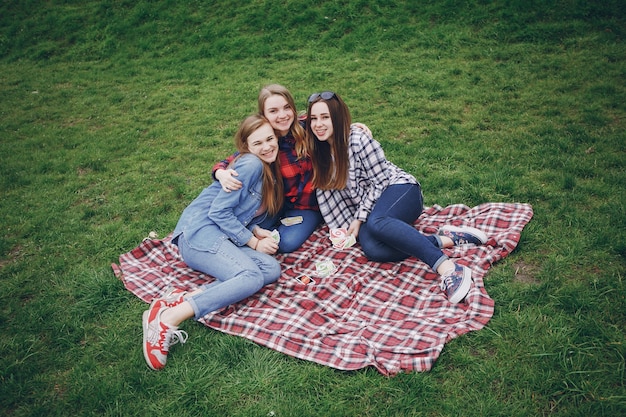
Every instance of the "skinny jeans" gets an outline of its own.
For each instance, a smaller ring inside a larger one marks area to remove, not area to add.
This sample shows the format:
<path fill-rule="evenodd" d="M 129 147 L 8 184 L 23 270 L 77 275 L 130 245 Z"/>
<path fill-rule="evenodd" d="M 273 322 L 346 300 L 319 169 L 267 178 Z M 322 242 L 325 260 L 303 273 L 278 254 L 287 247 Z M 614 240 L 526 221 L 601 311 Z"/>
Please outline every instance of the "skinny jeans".
<path fill-rule="evenodd" d="M 224 239 L 216 252 L 201 251 L 190 247 L 184 235 L 182 233 L 178 239 L 180 253 L 185 263 L 191 268 L 216 278 L 213 282 L 201 286 L 202 291 L 192 296 L 185 297 L 194 310 L 194 316 L 197 321 L 207 314 L 244 299 L 256 293 L 264 286 L 274 282 L 280 277 L 281 271 L 280 265 L 274 257 L 255 250 L 247 246 L 239 247 L 234 244 L 228 239 Z"/>
<path fill-rule="evenodd" d="M 267 230 L 277 229 L 280 235 L 280 239 L 278 253 L 290 253 L 299 249 L 302 245 L 322 222 L 322 216 L 320 212 L 316 210 L 293 209 L 283 208 L 283 210 L 274 217 L 269 217 L 258 225 Z M 303 222 L 289 226 L 281 224 L 278 220 L 288 217 L 294 217 L 297 216 L 302 216 Z"/>
<path fill-rule="evenodd" d="M 396 262 L 412 256 L 424 262 L 436 271 L 437 267 L 448 258 L 440 249 L 442 245 L 440 238 L 435 235 L 424 235 L 414 227 L 414 223 L 423 211 L 423 197 L 419 184 L 398 184 L 387 187 L 375 204 L 366 222 L 361 225 L 358 237 L 362 248 L 368 259 L 380 262 Z"/>

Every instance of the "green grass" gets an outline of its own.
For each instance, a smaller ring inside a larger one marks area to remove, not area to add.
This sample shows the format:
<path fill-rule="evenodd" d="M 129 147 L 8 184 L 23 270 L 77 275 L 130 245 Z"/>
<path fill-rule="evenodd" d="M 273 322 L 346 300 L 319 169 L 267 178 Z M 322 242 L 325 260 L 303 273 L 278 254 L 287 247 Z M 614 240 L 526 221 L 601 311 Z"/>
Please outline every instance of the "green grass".
<path fill-rule="evenodd" d="M 0 5 L 0 232 L 0 414 L 10 416 L 120 415 L 239 416 L 620 416 L 626 414 L 626 267 L 626 15 L 621 1 L 395 1 L 306 2 L 301 0 L 208 2 L 200 1 L 7 1 Z M 344 372 L 291 358 L 241 339 L 209 330 L 193 321 L 182 325 L 191 337 L 186 345 L 175 347 L 164 372 L 149 371 L 142 357 L 140 315 L 146 307 L 113 276 L 109 265 L 154 229 L 163 237 L 172 230 L 182 209 L 209 181 L 211 164 L 231 152 L 233 131 L 244 116 L 255 111 L 258 89 L 271 81 L 284 84 L 293 92 L 301 110 L 309 93 L 329 88 L 342 94 L 357 121 L 368 124 L 391 160 L 417 176 L 425 187 L 426 205 L 462 203 L 472 206 L 489 201 L 532 203 L 535 213 L 514 253 L 491 269 L 485 284 L 497 307 L 488 327 L 448 342 L 432 371 L 385 378 L 372 369 Z"/>

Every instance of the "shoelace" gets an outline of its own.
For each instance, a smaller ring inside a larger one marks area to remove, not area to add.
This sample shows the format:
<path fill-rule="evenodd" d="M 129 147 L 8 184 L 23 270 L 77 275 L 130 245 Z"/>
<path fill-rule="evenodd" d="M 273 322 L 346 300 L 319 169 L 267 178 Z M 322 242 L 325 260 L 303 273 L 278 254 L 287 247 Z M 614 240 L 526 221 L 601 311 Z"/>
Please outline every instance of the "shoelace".
<path fill-rule="evenodd" d="M 468 240 L 464 239 L 458 239 L 457 242 L 458 242 L 457 245 L 463 245 L 471 243 Z"/>
<path fill-rule="evenodd" d="M 168 307 L 172 307 L 178 305 L 183 301 L 183 298 L 188 292 L 177 289 L 173 287 L 169 287 L 163 294 L 160 298 L 165 301 L 165 302 Z"/>
<path fill-rule="evenodd" d="M 185 331 L 181 330 L 172 330 L 168 330 L 169 335 L 166 335 L 163 341 L 162 348 L 165 351 L 169 351 L 169 347 L 178 343 L 183 344 L 187 341 L 188 335 Z"/>
<path fill-rule="evenodd" d="M 456 240 L 455 241 L 456 245 L 464 245 L 469 244 L 471 243 L 469 239 L 463 236 L 465 236 L 465 235 L 460 233 L 456 233 L 455 236 L 456 236 Z"/>
<path fill-rule="evenodd" d="M 444 275 L 442 277 L 440 285 L 440 290 L 444 291 L 450 286 L 453 284 L 453 277 L 455 270 L 451 270 L 453 271 L 448 272 Z"/>

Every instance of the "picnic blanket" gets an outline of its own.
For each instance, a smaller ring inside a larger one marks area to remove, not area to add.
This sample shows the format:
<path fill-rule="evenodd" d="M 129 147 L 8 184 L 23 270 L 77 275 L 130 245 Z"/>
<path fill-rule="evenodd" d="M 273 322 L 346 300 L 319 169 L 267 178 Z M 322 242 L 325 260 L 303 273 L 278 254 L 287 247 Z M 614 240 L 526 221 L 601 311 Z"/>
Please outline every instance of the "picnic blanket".
<path fill-rule="evenodd" d="M 282 274 L 277 282 L 265 287 L 254 296 L 203 317 L 200 322 L 215 330 L 249 339 L 259 344 L 291 356 L 343 370 L 354 370 L 372 366 L 385 376 L 405 372 L 430 370 L 447 342 L 465 333 L 483 328 L 493 315 L 494 303 L 485 290 L 483 279 L 491 265 L 511 253 L 517 246 L 522 230 L 532 217 L 532 208 L 529 204 L 507 203 L 487 203 L 471 208 L 461 205 L 427 207 L 414 226 L 425 234 L 435 234 L 442 225 L 471 226 L 483 230 L 490 238 L 484 246 L 465 245 L 443 250 L 456 262 L 472 269 L 474 284 L 463 303 L 450 304 L 439 287 L 440 281 L 427 265 L 413 257 L 394 263 L 371 262 L 366 259 L 358 244 L 345 250 L 332 247 L 327 226 L 319 227 L 297 252 L 276 256 L 282 265 Z M 191 290 L 213 278 L 190 269 L 181 259 L 176 245 L 171 243 L 170 236 L 162 240 L 147 239 L 134 249 L 120 256 L 119 265 L 113 264 L 113 270 L 128 290 L 144 301 L 149 302 L 171 286 Z M 320 261 L 331 261 L 338 269 L 328 277 L 317 277 L 315 264 Z M 303 274 L 311 276 L 316 283 L 305 285 L 295 279 Z"/>

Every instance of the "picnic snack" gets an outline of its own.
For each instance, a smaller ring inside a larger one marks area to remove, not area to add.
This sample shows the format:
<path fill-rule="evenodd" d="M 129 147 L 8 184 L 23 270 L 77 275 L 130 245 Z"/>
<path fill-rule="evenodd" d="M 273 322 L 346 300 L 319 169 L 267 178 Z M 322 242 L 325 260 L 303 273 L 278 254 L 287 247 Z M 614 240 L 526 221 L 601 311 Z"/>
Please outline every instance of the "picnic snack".
<path fill-rule="evenodd" d="M 281 219 L 281 223 L 286 226 L 291 226 L 297 224 L 299 224 L 303 222 L 303 217 L 301 216 L 294 216 L 292 217 L 288 217 Z"/>
<path fill-rule="evenodd" d="M 330 229 L 330 239 L 333 244 L 333 247 L 339 249 L 344 249 L 348 248 L 352 246 L 356 243 L 356 239 L 353 234 L 348 234 L 347 229 L 343 228 L 337 228 L 335 229 Z"/>
<path fill-rule="evenodd" d="M 329 276 L 336 271 L 336 267 L 332 261 L 317 261 L 315 264 L 317 277 L 324 278 Z"/>

